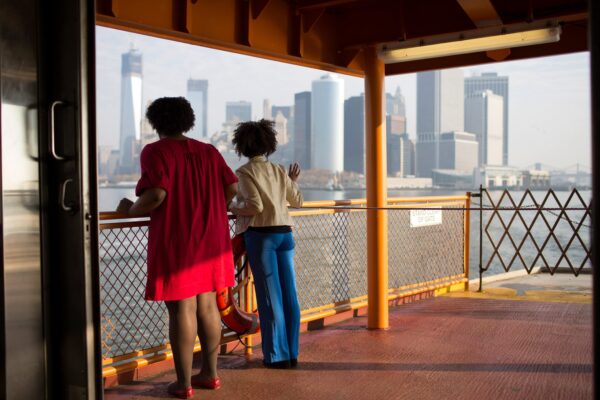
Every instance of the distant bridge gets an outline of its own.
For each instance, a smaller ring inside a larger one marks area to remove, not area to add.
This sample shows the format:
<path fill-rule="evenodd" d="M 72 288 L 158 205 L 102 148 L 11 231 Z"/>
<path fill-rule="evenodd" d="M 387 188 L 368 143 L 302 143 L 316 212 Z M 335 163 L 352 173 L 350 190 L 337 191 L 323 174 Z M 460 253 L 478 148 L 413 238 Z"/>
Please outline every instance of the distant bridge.
<path fill-rule="evenodd" d="M 581 174 L 585 175 L 587 174 L 591 174 L 591 167 L 578 163 L 563 167 L 562 168 L 546 164 L 540 163 L 536 163 L 525 166 L 524 169 L 535 170 L 544 170 L 548 171 L 552 173 L 575 174 Z"/>

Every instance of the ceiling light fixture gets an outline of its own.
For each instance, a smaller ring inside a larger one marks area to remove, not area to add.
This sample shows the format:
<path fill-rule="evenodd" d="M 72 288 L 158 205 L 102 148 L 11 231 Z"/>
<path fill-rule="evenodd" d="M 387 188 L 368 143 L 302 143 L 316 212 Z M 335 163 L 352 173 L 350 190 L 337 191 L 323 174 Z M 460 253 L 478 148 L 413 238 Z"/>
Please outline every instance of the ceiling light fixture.
<path fill-rule="evenodd" d="M 380 54 L 385 63 L 392 63 L 412 61 L 479 52 L 557 42 L 560 38 L 561 30 L 560 25 L 546 28 L 511 32 L 506 32 L 506 28 L 503 28 L 503 33 L 498 34 L 498 28 L 495 34 L 490 35 L 491 30 L 478 30 L 462 33 L 458 36 L 444 36 L 413 40 L 391 45 L 386 45 L 382 47 Z"/>

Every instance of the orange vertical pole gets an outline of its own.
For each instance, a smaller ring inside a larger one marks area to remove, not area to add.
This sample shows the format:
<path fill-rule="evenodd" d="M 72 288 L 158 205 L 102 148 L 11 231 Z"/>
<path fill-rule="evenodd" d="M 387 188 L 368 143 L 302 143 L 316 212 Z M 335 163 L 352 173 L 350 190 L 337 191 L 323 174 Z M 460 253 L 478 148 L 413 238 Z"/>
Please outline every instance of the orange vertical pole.
<path fill-rule="evenodd" d="M 383 61 L 379 58 L 375 47 L 370 47 L 365 50 L 365 73 L 366 165 L 367 207 L 387 207 L 387 168 L 386 135 L 384 111 L 384 82 L 385 74 Z M 388 304 L 388 241 L 387 210 L 367 210 L 367 249 L 368 271 L 368 319 L 367 328 L 372 329 L 385 329 L 389 327 Z"/>

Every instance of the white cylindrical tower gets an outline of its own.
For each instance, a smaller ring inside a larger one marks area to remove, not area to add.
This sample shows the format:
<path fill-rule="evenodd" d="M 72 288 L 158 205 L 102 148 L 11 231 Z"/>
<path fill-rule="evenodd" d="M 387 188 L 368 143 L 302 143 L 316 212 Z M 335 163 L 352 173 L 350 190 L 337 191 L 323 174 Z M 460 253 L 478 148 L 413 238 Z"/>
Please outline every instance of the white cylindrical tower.
<path fill-rule="evenodd" d="M 343 113 L 344 99 L 344 81 L 332 74 L 328 74 L 312 82 L 311 123 L 311 167 L 317 169 L 325 169 L 338 172 L 343 171 L 344 165 L 343 155 L 344 151 L 344 117 Z"/>

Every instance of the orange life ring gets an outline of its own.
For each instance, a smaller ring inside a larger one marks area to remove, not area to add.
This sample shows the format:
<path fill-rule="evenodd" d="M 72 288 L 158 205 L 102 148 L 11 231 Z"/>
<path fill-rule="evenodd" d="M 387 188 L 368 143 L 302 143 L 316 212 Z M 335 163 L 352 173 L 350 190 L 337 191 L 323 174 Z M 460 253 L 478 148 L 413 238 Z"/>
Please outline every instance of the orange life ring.
<path fill-rule="evenodd" d="M 239 334 L 253 334 L 259 332 L 260 326 L 257 313 L 249 313 L 241 310 L 238 306 L 231 288 L 227 287 L 217 292 L 217 304 L 223 323 L 230 329 Z M 232 240 L 232 247 L 234 259 L 234 264 L 238 265 L 244 255 L 246 254 L 243 237 L 237 234 Z"/>

